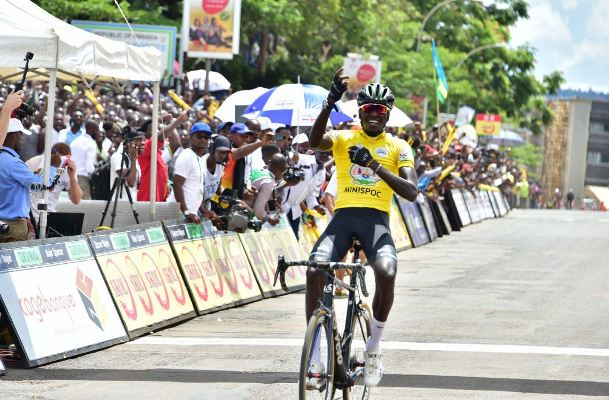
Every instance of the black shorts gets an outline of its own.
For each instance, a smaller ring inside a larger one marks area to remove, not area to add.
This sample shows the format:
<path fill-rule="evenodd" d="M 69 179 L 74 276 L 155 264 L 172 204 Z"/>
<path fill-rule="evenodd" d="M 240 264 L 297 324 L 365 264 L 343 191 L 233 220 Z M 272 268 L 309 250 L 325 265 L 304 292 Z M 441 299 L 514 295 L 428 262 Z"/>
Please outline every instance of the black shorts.
<path fill-rule="evenodd" d="M 310 255 L 310 260 L 325 261 L 341 261 L 351 246 L 353 236 L 358 238 L 369 263 L 373 264 L 375 260 L 381 257 L 391 257 L 397 261 L 397 254 L 393 240 L 390 233 L 389 216 L 386 212 L 371 208 L 341 208 L 336 211 L 326 229 L 315 244 Z"/>

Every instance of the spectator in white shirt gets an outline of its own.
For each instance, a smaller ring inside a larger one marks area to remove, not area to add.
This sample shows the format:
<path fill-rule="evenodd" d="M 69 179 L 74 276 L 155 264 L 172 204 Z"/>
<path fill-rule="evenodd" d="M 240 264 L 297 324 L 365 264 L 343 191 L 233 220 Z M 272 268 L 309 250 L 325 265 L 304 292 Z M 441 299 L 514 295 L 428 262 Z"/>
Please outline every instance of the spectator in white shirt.
<path fill-rule="evenodd" d="M 211 128 L 205 123 L 200 122 L 194 124 L 190 131 L 191 147 L 182 151 L 182 153 L 176 162 L 175 167 L 173 183 L 173 190 L 168 201 L 175 201 L 179 203 L 180 208 L 189 223 L 201 223 L 200 214 L 201 215 L 213 220 L 218 218 L 205 208 L 204 204 L 205 192 L 205 176 L 207 168 L 207 160 L 206 155 L 212 132 Z"/>
<path fill-rule="evenodd" d="M 90 177 L 94 170 L 97 158 L 97 145 L 95 139 L 99 132 L 99 126 L 96 121 L 90 120 L 85 123 L 85 133 L 74 139 L 71 145 L 72 159 L 76 166 L 76 171 L 78 179 L 78 183 L 82 191 L 82 199 L 87 200 L 91 199 Z"/>

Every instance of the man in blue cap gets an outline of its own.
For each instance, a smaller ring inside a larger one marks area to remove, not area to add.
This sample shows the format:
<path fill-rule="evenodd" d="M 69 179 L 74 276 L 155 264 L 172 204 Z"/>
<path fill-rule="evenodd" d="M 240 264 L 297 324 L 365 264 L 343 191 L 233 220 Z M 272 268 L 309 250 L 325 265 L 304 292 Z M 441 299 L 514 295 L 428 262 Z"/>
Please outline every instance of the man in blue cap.
<path fill-rule="evenodd" d="M 179 203 L 180 209 L 188 221 L 194 223 L 198 223 L 201 221 L 200 216 L 204 216 L 212 220 L 218 219 L 216 215 L 210 211 L 204 206 L 205 190 L 206 183 L 207 159 L 206 155 L 212 133 L 210 126 L 202 122 L 198 122 L 193 125 L 190 132 L 191 147 L 184 150 L 176 162 L 173 183 L 173 191 L 169 199 Z"/>

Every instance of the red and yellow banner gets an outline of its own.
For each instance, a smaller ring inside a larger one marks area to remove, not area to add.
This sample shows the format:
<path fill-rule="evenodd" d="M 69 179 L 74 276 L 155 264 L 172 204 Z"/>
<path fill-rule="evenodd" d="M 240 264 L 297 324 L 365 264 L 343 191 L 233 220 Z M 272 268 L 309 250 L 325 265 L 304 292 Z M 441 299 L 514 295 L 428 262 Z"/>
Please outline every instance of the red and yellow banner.
<path fill-rule="evenodd" d="M 500 131 L 501 123 L 501 119 L 500 115 L 494 114 L 476 114 L 476 123 L 475 127 L 478 135 L 499 135 Z"/>

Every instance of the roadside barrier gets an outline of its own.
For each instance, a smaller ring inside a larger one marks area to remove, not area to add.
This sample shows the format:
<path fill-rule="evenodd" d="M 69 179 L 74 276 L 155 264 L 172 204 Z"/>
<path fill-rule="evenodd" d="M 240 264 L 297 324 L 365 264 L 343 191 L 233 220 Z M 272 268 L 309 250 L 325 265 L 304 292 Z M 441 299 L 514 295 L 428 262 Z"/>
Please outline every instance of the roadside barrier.
<path fill-rule="evenodd" d="M 4 244 L 0 253 L 0 290 L 2 302 L 2 310 L 12 329 L 11 333 L 18 347 L 24 356 L 23 360 L 29 368 L 113 345 L 129 340 L 85 236 L 70 237 L 70 241 L 52 239 Z"/>
<path fill-rule="evenodd" d="M 329 218 L 312 212 L 315 223 L 301 226 L 299 242 L 285 218 L 275 227 L 266 226 L 259 232 L 249 231 L 243 234 L 217 231 L 208 220 L 198 225 L 175 220 L 144 224 L 82 236 L 42 240 L 3 245 L 0 252 L 0 311 L 6 318 L 16 345 L 24 355 L 25 366 L 32 367 L 111 346 L 175 323 L 200 315 L 283 294 L 282 290 L 273 286 L 277 257 L 282 255 L 289 259 L 306 259 L 311 248 L 328 223 Z M 474 222 L 504 216 L 510 208 L 502 192 L 482 190 L 471 192 L 453 188 L 439 201 L 426 198 L 423 204 L 409 202 L 397 197 L 392 200 L 391 228 L 396 248 L 401 250 L 422 246 Z M 286 280 L 291 292 L 302 290 L 306 282 L 306 267 L 288 269 Z M 0 361 L 0 375 L 5 371 Z"/>
<path fill-rule="evenodd" d="M 97 232 L 88 237 L 98 263 L 130 338 L 144 334 L 189 318 L 195 315 L 194 308 L 175 259 L 160 222 L 156 222 L 124 228 L 118 230 Z"/>

